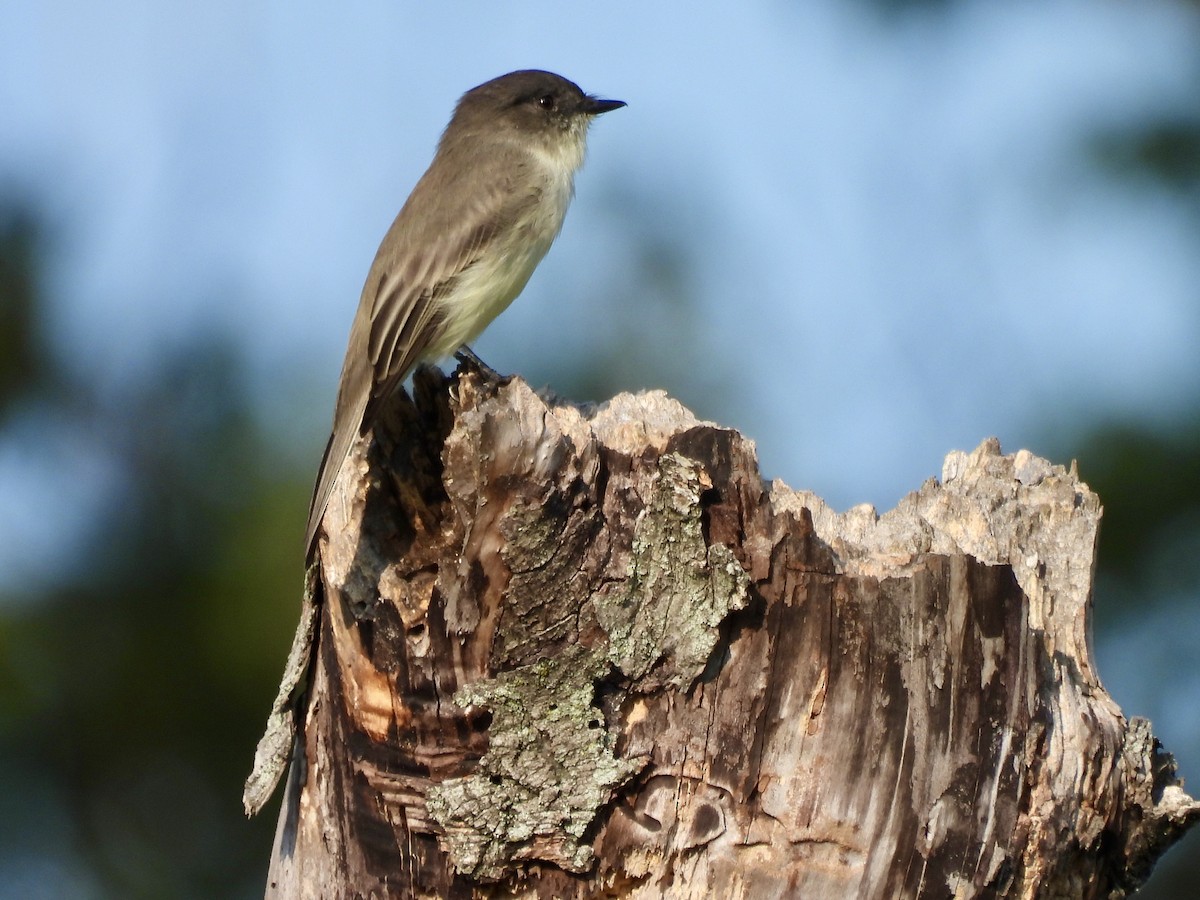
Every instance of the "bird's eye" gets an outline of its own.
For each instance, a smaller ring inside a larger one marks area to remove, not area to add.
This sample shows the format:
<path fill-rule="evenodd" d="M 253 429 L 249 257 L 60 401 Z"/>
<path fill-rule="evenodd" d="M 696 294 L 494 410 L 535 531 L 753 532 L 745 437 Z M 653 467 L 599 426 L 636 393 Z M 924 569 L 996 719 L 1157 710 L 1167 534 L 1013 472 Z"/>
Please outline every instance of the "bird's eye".
<path fill-rule="evenodd" d="M 543 109 L 548 110 L 552 110 L 556 107 L 556 102 L 553 95 L 548 94 L 540 97 L 537 101 L 538 105 Z"/>

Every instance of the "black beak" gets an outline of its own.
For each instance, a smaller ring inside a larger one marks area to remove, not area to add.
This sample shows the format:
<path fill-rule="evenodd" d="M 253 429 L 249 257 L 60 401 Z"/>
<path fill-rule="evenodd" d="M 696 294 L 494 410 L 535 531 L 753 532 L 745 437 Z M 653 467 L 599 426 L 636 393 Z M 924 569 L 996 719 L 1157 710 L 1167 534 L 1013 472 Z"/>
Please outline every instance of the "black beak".
<path fill-rule="evenodd" d="M 621 108 L 627 105 L 624 101 L 602 99 L 590 96 L 587 96 L 582 104 L 581 111 L 588 115 L 597 115 Z"/>

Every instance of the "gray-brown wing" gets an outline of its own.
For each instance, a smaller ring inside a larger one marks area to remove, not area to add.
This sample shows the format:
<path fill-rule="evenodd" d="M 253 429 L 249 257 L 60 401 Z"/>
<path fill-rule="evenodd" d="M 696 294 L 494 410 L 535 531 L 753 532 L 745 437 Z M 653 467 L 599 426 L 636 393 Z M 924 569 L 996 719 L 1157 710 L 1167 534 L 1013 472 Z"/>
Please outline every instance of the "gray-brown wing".
<path fill-rule="evenodd" d="M 383 283 L 370 322 L 366 357 L 371 369 L 372 383 L 359 427 L 360 432 L 365 431 L 373 422 L 379 406 L 439 340 L 444 322 L 445 312 L 440 301 L 453 290 L 457 280 L 482 254 L 505 223 L 500 215 L 494 214 L 479 223 L 465 235 L 455 235 L 449 247 L 433 250 L 444 259 L 435 260 L 432 267 L 425 263 L 409 264 L 409 268 L 432 268 L 425 277 L 393 279 Z"/>
<path fill-rule="evenodd" d="M 448 196 L 434 215 L 416 215 L 429 182 L 423 179 L 385 237 L 373 263 L 351 331 L 336 402 L 333 427 L 321 464 L 306 527 L 306 554 L 312 554 L 316 532 L 342 464 L 355 439 L 372 425 L 380 405 L 436 342 L 443 324 L 438 300 L 453 287 L 455 280 L 485 252 L 491 241 L 538 199 L 535 194 L 514 197 L 506 180 L 498 178 L 465 202 L 456 203 Z M 447 215 L 456 208 L 458 216 Z"/>

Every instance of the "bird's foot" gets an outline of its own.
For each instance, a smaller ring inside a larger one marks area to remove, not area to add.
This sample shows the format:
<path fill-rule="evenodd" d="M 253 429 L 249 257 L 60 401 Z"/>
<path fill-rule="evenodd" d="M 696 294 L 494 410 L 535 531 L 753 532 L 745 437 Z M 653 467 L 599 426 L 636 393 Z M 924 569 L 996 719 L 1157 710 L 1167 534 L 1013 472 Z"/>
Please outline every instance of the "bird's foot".
<path fill-rule="evenodd" d="M 489 366 L 465 344 L 455 352 L 454 356 L 462 368 L 468 371 L 474 371 L 486 383 L 493 388 L 501 386 L 509 381 L 512 376 L 503 376 Z"/>

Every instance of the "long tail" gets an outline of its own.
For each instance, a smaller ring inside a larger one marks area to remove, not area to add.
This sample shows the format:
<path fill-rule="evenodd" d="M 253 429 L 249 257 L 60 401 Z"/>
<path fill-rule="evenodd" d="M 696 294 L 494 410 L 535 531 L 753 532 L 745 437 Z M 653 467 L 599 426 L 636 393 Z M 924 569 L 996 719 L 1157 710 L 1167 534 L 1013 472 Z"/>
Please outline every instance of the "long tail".
<path fill-rule="evenodd" d="M 354 421 L 344 421 L 336 422 L 325 449 L 321 462 L 310 506 L 305 537 L 305 553 L 306 563 L 311 560 L 315 551 L 316 535 L 338 476 L 355 440 L 359 436 L 361 415 L 353 417 Z"/>

